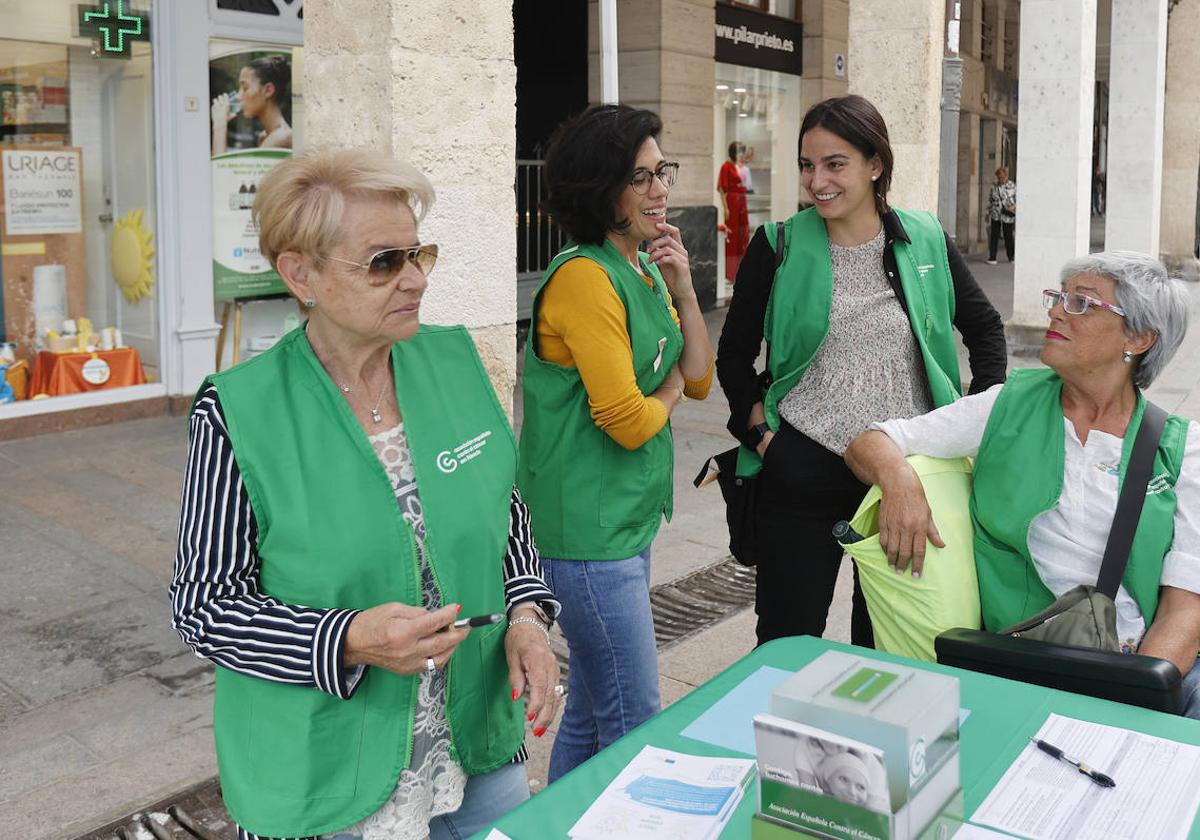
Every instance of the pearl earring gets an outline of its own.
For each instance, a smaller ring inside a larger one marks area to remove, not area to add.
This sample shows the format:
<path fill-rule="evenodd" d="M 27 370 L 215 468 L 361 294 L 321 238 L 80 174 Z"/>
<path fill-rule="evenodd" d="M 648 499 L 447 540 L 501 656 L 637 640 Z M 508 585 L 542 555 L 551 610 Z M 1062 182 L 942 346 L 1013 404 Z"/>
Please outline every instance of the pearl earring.
<path fill-rule="evenodd" d="M 1133 357 L 1133 353 L 1127 349 L 1123 351 L 1123 361 L 1128 364 L 1132 363 Z"/>
<path fill-rule="evenodd" d="M 304 306 L 309 309 L 312 309 L 316 307 L 316 303 L 315 299 L 309 298 L 303 301 Z"/>
<path fill-rule="evenodd" d="M 879 176 L 877 175 L 873 175 L 871 179 L 872 181 L 876 181 L 877 180 Z"/>

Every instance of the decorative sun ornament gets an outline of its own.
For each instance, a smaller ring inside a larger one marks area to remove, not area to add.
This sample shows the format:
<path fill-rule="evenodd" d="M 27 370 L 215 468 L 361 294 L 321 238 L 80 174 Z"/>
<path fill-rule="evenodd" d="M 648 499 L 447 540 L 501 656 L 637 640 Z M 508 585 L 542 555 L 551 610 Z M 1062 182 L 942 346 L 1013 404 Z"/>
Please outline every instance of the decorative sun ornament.
<path fill-rule="evenodd" d="M 127 301 L 131 304 L 150 294 L 155 281 L 153 270 L 153 234 L 143 227 L 143 209 L 134 209 L 116 221 L 112 235 L 111 262 L 114 278 Z"/>

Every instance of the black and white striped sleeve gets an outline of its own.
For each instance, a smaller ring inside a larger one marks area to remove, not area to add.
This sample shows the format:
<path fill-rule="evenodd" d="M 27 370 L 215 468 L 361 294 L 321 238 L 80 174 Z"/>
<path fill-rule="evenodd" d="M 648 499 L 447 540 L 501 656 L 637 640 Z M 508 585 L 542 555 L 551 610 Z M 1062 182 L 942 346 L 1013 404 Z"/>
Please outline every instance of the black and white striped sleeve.
<path fill-rule="evenodd" d="M 508 548 L 504 562 L 504 577 L 507 608 L 510 613 L 517 604 L 534 602 L 552 622 L 561 610 L 561 606 L 545 582 L 540 557 L 532 534 L 529 510 L 523 501 L 518 490 L 514 486 L 511 500 Z"/>
<path fill-rule="evenodd" d="M 241 674 L 281 683 L 314 687 L 344 700 L 353 694 L 364 668 L 348 669 L 342 664 L 346 632 L 358 610 L 321 609 L 283 603 L 259 591 L 259 560 L 256 549 L 257 523 L 234 456 L 215 387 L 210 385 L 196 402 L 190 420 L 189 450 L 182 499 L 177 553 L 171 587 L 173 626 L 187 646 L 200 656 Z"/>

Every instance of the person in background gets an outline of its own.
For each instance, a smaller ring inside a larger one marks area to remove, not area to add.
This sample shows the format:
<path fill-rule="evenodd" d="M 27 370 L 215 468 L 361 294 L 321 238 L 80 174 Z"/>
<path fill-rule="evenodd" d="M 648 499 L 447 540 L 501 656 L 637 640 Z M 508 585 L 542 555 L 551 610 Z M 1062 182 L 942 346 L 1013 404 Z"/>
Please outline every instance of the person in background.
<path fill-rule="evenodd" d="M 1002 165 L 995 172 L 995 182 L 990 188 L 988 204 L 988 216 L 990 220 L 989 237 L 989 256 L 987 262 L 991 266 L 997 264 L 997 253 L 999 238 L 1003 235 L 1007 260 L 1011 263 L 1014 259 L 1015 245 L 1016 184 L 1008 179 L 1008 169 Z"/>
<path fill-rule="evenodd" d="M 693 285 L 688 255 L 678 229 L 667 221 L 669 196 L 679 165 L 664 158 L 657 141 L 663 125 L 655 113 L 626 106 L 593 106 L 560 126 L 552 137 L 545 162 L 546 206 L 571 239 L 549 266 L 533 300 L 533 322 L 525 357 L 518 485 L 529 504 L 549 584 L 565 607 L 559 622 L 570 649 L 569 693 L 550 759 L 549 780 L 555 780 L 659 711 L 657 656 L 649 598 L 652 540 L 672 510 L 674 449 L 670 417 L 685 396 L 702 400 L 709 391 L 713 369 L 712 349 Z"/>
<path fill-rule="evenodd" d="M 737 163 L 737 170 L 747 194 L 754 194 L 752 174 L 749 162 L 753 159 L 754 151 L 753 147 L 748 147 L 742 144 L 742 149 L 739 155 L 739 159 Z"/>
<path fill-rule="evenodd" d="M 746 195 L 749 189 L 748 182 L 749 171 L 744 162 L 746 151 L 743 143 L 736 141 L 730 143 L 728 150 L 729 159 L 722 164 L 718 175 L 717 188 L 722 197 L 724 225 L 726 230 L 725 247 L 725 279 L 733 283 L 737 274 L 737 270 L 749 240 L 749 224 Z M 741 175 L 744 168 L 747 178 Z"/>
<path fill-rule="evenodd" d="M 1188 292 L 1156 259 L 1138 253 L 1113 250 L 1071 260 L 1061 270 L 1061 287 L 1043 292 L 1049 323 L 1040 357 L 1047 368 L 1015 370 L 1009 381 L 918 417 L 876 423 L 849 446 L 846 459 L 860 480 L 881 486 L 880 541 L 898 572 L 921 573 L 927 540 L 941 544 L 921 484 L 904 457 L 913 453 L 943 458 L 975 457 L 971 511 L 975 526 L 974 552 L 985 629 L 998 632 L 1038 613 L 1075 586 L 1096 584 L 1130 454 L 1147 403 L 1141 392 L 1155 380 L 1183 341 L 1188 321 Z M 1200 719 L 1200 669 L 1194 668 L 1200 644 L 1200 432 L 1195 423 L 1172 415 L 1161 437 L 1133 548 L 1115 600 L 1117 633 L 1124 649 L 1173 661 L 1184 676 L 1184 715 Z"/>
<path fill-rule="evenodd" d="M 553 718 L 562 692 L 546 628 L 560 607 L 544 581 L 525 506 L 514 487 L 516 452 L 511 429 L 465 328 L 421 326 L 419 309 L 438 246 L 419 241 L 417 221 L 434 199 L 428 178 L 407 164 L 369 151 L 326 151 L 283 161 L 262 180 L 253 212 L 263 252 L 310 316 L 269 351 L 203 382 L 194 404 L 171 596 L 174 628 L 193 651 L 217 664 L 214 727 L 223 798 L 243 840 L 266 837 L 380 840 L 467 837 L 529 797 L 523 740 L 526 717 L 540 736 Z M 452 621 L 485 613 L 500 613 L 501 622 L 471 630 L 454 628 Z M 482 441 L 469 460 L 451 455 L 465 441 Z"/>
<path fill-rule="evenodd" d="M 973 393 L 1004 380 L 1007 358 L 1002 322 L 933 214 L 891 208 L 887 199 L 894 161 L 884 121 L 871 102 L 854 95 L 821 101 L 805 114 L 799 138 L 800 178 L 816 204 L 783 222 L 785 259 L 776 271 L 776 224 L 766 225 L 756 233 L 743 260 L 719 342 L 717 373 L 730 405 L 729 431 L 740 441 L 739 474 L 757 474 L 754 535 L 758 643 L 794 634 L 822 635 L 844 552 L 831 535 L 832 523 L 851 518 L 867 489 L 849 470 L 841 457 L 850 441 L 873 422 L 893 416 L 912 417 L 959 398 L 962 389 L 954 332 L 957 327 L 969 352 Z M 855 572 L 851 638 L 856 645 L 872 646 L 873 632 Z M 767 370 L 762 376 L 754 369 L 765 339 L 768 345 Z"/>

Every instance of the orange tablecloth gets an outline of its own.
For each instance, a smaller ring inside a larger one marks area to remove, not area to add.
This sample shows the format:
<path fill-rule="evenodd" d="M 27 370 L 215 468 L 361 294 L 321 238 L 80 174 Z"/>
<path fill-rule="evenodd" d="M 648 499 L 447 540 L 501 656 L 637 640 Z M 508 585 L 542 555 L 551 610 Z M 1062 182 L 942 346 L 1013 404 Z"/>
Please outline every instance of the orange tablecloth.
<path fill-rule="evenodd" d="M 29 398 L 42 393 L 56 396 L 143 384 L 146 380 L 138 352 L 133 348 L 120 348 L 115 350 L 62 354 L 45 351 L 39 352 L 35 360 L 28 390 Z M 94 355 L 109 364 L 111 372 L 109 379 L 102 384 L 93 384 L 83 379 L 82 367 Z"/>

